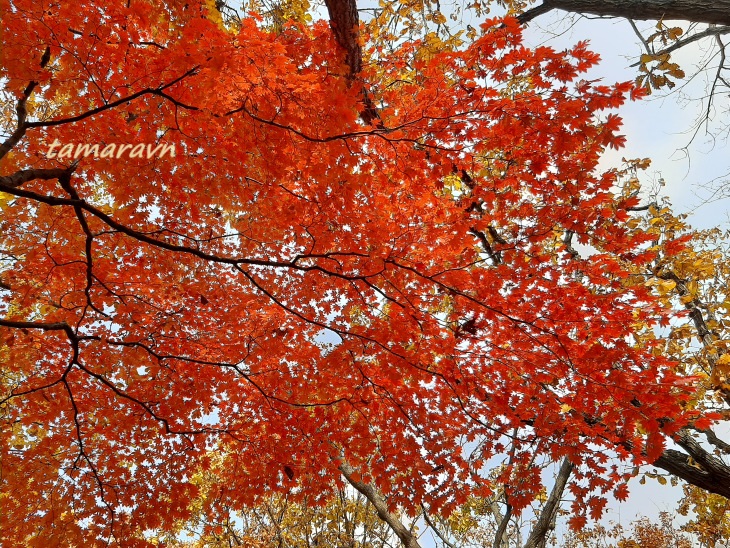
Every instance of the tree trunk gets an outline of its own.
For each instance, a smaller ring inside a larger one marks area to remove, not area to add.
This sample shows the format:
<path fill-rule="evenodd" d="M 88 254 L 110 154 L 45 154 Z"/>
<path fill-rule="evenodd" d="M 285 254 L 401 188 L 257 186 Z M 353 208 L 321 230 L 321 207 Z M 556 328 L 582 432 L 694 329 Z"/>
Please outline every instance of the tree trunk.
<path fill-rule="evenodd" d="M 354 78 L 360 71 L 362 67 L 362 54 L 361 47 L 359 43 L 359 18 L 357 9 L 356 0 L 324 0 L 329 14 L 330 24 L 337 40 L 340 45 L 346 52 L 346 62 L 350 70 L 349 77 Z"/>
<path fill-rule="evenodd" d="M 723 25 L 730 25 L 730 0 L 544 0 L 542 4 L 523 13 L 518 19 L 523 23 L 527 23 L 536 17 L 554 9 L 558 9 L 576 13 L 644 20 L 682 20 L 703 23 Z"/>
<path fill-rule="evenodd" d="M 554 525 L 561 498 L 573 469 L 573 465 L 567 457 L 564 458 L 558 473 L 555 484 L 536 524 L 530 534 L 524 548 L 537 548 L 541 546 L 545 546 L 546 535 Z"/>

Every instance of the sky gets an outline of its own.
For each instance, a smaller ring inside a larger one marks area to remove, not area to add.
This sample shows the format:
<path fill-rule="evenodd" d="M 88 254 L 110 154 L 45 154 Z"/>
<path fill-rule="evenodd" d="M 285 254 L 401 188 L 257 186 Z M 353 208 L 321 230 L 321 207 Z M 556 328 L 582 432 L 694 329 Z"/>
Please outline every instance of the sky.
<path fill-rule="evenodd" d="M 730 230 L 730 199 L 713 200 L 712 194 L 706 188 L 709 183 L 730 179 L 730 151 L 722 123 L 730 124 L 727 91 L 721 99 L 724 103 L 724 112 L 717 111 L 708 135 L 703 127 L 693 139 L 693 128 L 702 108 L 701 102 L 696 99 L 706 94 L 705 75 L 700 74 L 692 81 L 678 82 L 678 86 L 670 93 L 656 92 L 644 100 L 626 103 L 619 111 L 624 121 L 622 131 L 627 137 L 626 149 L 607 152 L 603 164 L 606 168 L 618 165 L 622 158 L 652 158 L 652 166 L 640 178 L 647 187 L 656 186 L 661 178 L 666 184 L 658 189 L 661 196 L 668 196 L 676 211 L 690 214 L 689 222 L 697 228 L 704 229 L 719 226 Z M 608 84 L 618 81 L 633 80 L 639 75 L 638 67 L 632 67 L 643 50 L 628 22 L 622 19 L 588 19 L 556 11 L 538 18 L 531 23 L 526 34 L 527 42 L 532 45 L 547 44 L 559 49 L 569 47 L 579 40 L 589 39 L 591 49 L 601 55 L 602 62 L 590 72 L 585 79 L 601 78 Z M 688 77 L 695 73 L 694 67 L 703 61 L 703 52 L 700 45 L 678 51 L 672 58 L 685 70 Z M 640 23 L 640 29 L 653 28 L 654 22 Z M 677 26 L 687 27 L 686 23 L 676 22 Z"/>

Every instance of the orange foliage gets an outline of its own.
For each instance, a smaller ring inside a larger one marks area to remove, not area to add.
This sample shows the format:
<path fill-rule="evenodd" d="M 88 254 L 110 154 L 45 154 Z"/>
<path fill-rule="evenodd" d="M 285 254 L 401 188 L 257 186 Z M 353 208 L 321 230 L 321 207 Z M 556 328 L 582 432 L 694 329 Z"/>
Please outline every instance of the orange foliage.
<path fill-rule="evenodd" d="M 342 457 L 390 495 L 389 503 L 447 511 L 470 495 L 488 494 L 490 483 L 477 475 L 517 431 L 513 458 L 496 480 L 512 482 L 516 510 L 540 493 L 540 478 L 529 466 L 534 456 L 569 457 L 583 469 L 575 511 L 583 511 L 591 492 L 607 493 L 623 477 L 604 457 L 605 447 L 637 462 L 656 456 L 663 436 L 685 425 L 684 391 L 668 359 L 637 343 L 668 312 L 643 280 L 630 274 L 652 262 L 651 236 L 628 227 L 627 201 L 614 193 L 615 172 L 595 173 L 602 149 L 622 145 L 617 117 L 603 113 L 621 104 L 632 85 L 596 85 L 577 78 L 598 59 L 581 44 L 566 53 L 523 47 L 515 21 L 488 21 L 475 41 L 460 49 L 421 55 L 419 42 L 407 42 L 363 71 L 382 120 L 376 128 L 360 121 L 361 101 L 326 21 L 269 32 L 251 15 L 234 33 L 209 14 L 209 2 L 144 0 L 85 3 L 3 0 L 0 79 L 11 99 L 0 169 L 0 319 L 3 537 L 8 546 L 147 545 L 145 530 L 172 530 L 193 512 L 189 503 L 201 493 L 194 477 L 220 458 L 220 481 L 205 501 L 210 516 L 257 501 L 265 491 L 327 496 Z M 52 159 L 45 153 L 55 143 L 175 144 L 176 156 Z M 593 251 L 574 259 L 566 234 Z"/>

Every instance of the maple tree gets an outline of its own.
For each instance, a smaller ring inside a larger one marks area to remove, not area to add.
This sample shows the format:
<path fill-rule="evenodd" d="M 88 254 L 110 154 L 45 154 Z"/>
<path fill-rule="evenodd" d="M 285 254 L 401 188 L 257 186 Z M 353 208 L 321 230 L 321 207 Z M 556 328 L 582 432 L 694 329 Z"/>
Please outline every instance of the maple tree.
<path fill-rule="evenodd" d="M 694 307 L 692 289 L 669 277 L 664 258 L 687 259 L 687 236 L 668 211 L 640 207 L 632 179 L 617 171 L 596 171 L 602 150 L 623 145 L 616 108 L 634 91 L 631 82 L 608 86 L 579 79 L 598 59 L 582 42 L 567 52 L 523 46 L 517 19 L 487 20 L 471 40 L 446 47 L 438 36 L 398 40 L 385 49 L 373 30 L 350 32 L 352 4 L 331 3 L 334 25 L 300 16 L 307 5 L 283 5 L 270 17 L 252 13 L 233 22 L 210 1 L 61 4 L 0 0 L 3 27 L 0 77 L 5 95 L 4 139 L 0 147 L 1 412 L 3 534 L 9 545 L 154 545 L 150 531 L 175 532 L 195 517 L 205 533 L 214 533 L 232 509 L 254 507 L 268 497 L 286 494 L 294 503 L 327 504 L 346 481 L 368 499 L 405 545 L 417 545 L 391 510 L 399 506 L 412 515 L 419 507 L 444 516 L 473 497 L 488 497 L 499 491 L 508 503 L 507 519 L 543 495 L 540 462 L 561 462 L 573 494 L 574 527 L 601 513 L 608 493 L 624 499 L 628 472 L 610 456 L 636 464 L 663 461 L 685 475 L 692 473 L 663 449 L 665 436 L 683 436 L 687 425 L 705 431 L 717 415 L 698 408 L 694 387 L 700 372 L 681 370 L 654 330 L 679 315 L 669 293 L 685 289 Z M 84 144 L 174 145 L 176 155 L 85 156 L 74 153 Z M 726 362 L 713 353 L 712 391 L 722 396 Z M 74 158 L 46 154 L 55 142 L 73 145 Z"/>

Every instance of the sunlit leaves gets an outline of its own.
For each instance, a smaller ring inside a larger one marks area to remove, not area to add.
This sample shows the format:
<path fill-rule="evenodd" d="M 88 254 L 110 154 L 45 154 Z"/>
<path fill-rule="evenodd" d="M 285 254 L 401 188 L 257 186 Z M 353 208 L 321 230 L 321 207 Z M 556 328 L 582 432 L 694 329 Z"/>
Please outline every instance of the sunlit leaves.
<path fill-rule="evenodd" d="M 361 478 L 388 493 L 388 502 L 414 514 L 422 503 L 444 515 L 473 497 L 487 497 L 500 489 L 517 512 L 545 495 L 537 460 L 568 458 L 576 465 L 575 520 L 601 514 L 604 498 L 626 478 L 607 462 L 607 450 L 640 463 L 661 453 L 665 437 L 693 418 L 684 373 L 663 351 L 655 330 L 671 320 L 675 300 L 693 296 L 711 277 L 709 256 L 686 249 L 682 223 L 663 206 L 633 217 L 635 182 L 620 188 L 621 174 L 596 170 L 602 151 L 623 145 L 615 110 L 631 90 L 629 82 L 610 86 L 578 79 L 599 60 L 582 42 L 566 52 L 524 46 L 516 20 L 488 20 L 472 38 L 444 34 L 444 15 L 429 4 L 389 5 L 407 23 L 420 8 L 431 31 L 390 41 L 387 25 L 372 31 L 362 81 L 369 83 L 381 125 L 361 122 L 362 88 L 351 85 L 339 47 L 326 21 L 308 24 L 306 3 L 278 4 L 288 22 L 269 26 L 253 15 L 230 25 L 217 2 L 177 2 L 45 7 L 22 0 L 4 23 L 8 52 L 1 70 L 14 94 L 31 77 L 40 81 L 35 100 L 59 106 L 29 109 L 31 123 L 3 167 L 2 240 L 2 378 L 5 490 L 44 494 L 12 501 L 10 536 L 19 543 L 49 527 L 62 528 L 66 545 L 138 541 L 149 528 L 174 534 L 196 518 L 219 528 L 228 509 L 257 508 L 265 496 L 288 497 L 294 505 L 331 503 L 340 458 L 356 467 Z M 44 154 L 53 141 L 80 143 L 170 143 L 179 150 L 175 158 L 79 158 L 78 165 Z M 17 172 L 61 168 L 52 178 L 40 170 L 22 184 L 10 184 Z M 48 74 L 35 67 L 48 42 L 53 56 Z M 502 464 L 492 476 L 481 471 L 496 458 Z M 75 511 L 56 518 L 55 506 Z"/>

